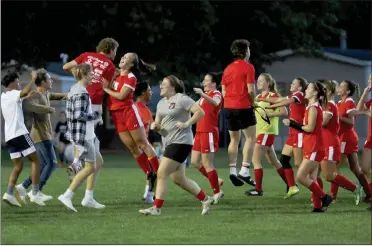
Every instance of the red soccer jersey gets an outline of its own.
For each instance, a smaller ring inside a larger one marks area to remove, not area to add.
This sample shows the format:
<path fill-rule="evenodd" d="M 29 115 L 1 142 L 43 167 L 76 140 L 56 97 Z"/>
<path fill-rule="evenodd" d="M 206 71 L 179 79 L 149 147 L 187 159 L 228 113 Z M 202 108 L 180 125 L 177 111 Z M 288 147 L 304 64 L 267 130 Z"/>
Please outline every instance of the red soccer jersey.
<path fill-rule="evenodd" d="M 254 66 L 250 63 L 244 60 L 238 59 L 233 62 L 226 67 L 223 74 L 222 83 L 225 87 L 224 108 L 231 109 L 245 109 L 251 107 L 252 103 L 249 97 L 248 92 L 247 84 L 255 84 L 255 71 Z"/>
<path fill-rule="evenodd" d="M 149 129 L 149 125 L 153 118 L 152 119 L 152 114 L 150 110 L 145 103 L 138 101 L 137 100 L 136 104 L 138 108 L 139 112 L 140 115 L 144 125 L 144 127 L 146 131 L 147 137 L 148 135 Z"/>
<path fill-rule="evenodd" d="M 303 152 L 306 153 L 311 153 L 315 152 L 324 151 L 324 147 L 322 135 L 322 126 L 323 120 L 322 109 L 318 102 L 316 103 L 308 106 L 305 111 L 305 115 L 304 117 L 303 124 L 306 125 L 308 124 L 308 120 L 310 109 L 310 108 L 314 107 L 317 111 L 317 117 L 315 127 L 313 132 L 311 133 L 306 133 L 304 134 L 303 143 Z"/>
<path fill-rule="evenodd" d="M 222 101 L 222 97 L 221 93 L 217 90 L 213 91 L 211 91 L 206 94 L 211 98 L 216 97 L 220 97 L 221 101 L 219 105 L 215 107 L 205 99 L 203 98 L 199 99 L 199 104 L 205 113 L 205 115 L 197 124 L 196 131 L 199 132 L 219 132 L 218 122 L 219 118 L 219 114 L 223 103 Z"/>
<path fill-rule="evenodd" d="M 368 135 L 367 140 L 370 141 L 372 140 L 372 118 L 369 118 L 368 125 Z M 366 108 L 370 110 L 371 112 L 372 110 L 372 99 L 369 99 L 365 104 Z"/>
<path fill-rule="evenodd" d="M 87 87 L 87 90 L 90 96 L 92 104 L 97 104 L 99 105 L 103 103 L 104 92 L 102 86 L 102 77 L 111 82 L 115 72 L 115 67 L 111 60 L 106 56 L 104 54 L 92 52 L 88 52 L 82 54 L 76 58 L 75 57 L 75 62 L 79 64 L 84 63 L 91 64 L 92 68 L 93 75 L 92 84 Z"/>
<path fill-rule="evenodd" d="M 127 74 L 129 75 L 122 75 L 116 78 L 114 82 L 112 84 L 111 89 L 116 92 L 120 92 L 123 86 L 127 87 L 132 90 L 131 91 L 127 96 L 127 97 L 122 100 L 117 99 L 111 96 L 110 95 L 109 102 L 109 107 L 111 111 L 116 110 L 123 109 L 127 107 L 131 107 L 134 103 L 133 99 L 134 93 L 136 86 L 136 78 L 134 74 L 132 73 Z"/>
<path fill-rule="evenodd" d="M 337 107 L 334 101 L 329 101 L 328 104 L 328 110 L 325 112 L 332 115 L 332 116 L 328 123 L 325 127 L 322 128 L 322 134 L 324 145 L 325 148 L 339 146 L 340 144 L 338 133 L 340 126 L 338 111 Z"/>
<path fill-rule="evenodd" d="M 289 118 L 294 120 L 299 123 L 303 123 L 306 107 L 304 95 L 302 92 L 298 91 L 292 94 L 287 97 L 288 99 L 293 98 L 295 98 L 295 102 L 290 104 L 289 107 L 290 111 L 289 116 Z M 295 133 L 299 132 L 295 129 L 291 128 L 289 130 L 290 135 L 291 133 Z"/>
<path fill-rule="evenodd" d="M 356 106 L 354 101 L 352 98 L 348 98 L 344 101 L 339 101 L 337 107 L 338 105 L 338 112 L 340 117 L 348 117 L 348 114 L 356 110 Z M 340 124 L 340 128 L 338 134 L 340 137 L 346 133 L 348 134 L 351 133 L 355 132 L 354 127 L 354 125 L 348 124 L 341 121 Z M 354 118 L 355 120 L 355 115 Z"/>

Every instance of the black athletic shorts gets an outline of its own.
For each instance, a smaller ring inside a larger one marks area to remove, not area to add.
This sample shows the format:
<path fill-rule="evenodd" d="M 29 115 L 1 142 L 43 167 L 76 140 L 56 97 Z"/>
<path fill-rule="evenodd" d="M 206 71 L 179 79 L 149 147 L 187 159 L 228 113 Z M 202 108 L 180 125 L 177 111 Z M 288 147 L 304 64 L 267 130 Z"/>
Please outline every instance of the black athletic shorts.
<path fill-rule="evenodd" d="M 192 149 L 192 145 L 184 144 L 171 144 L 167 146 L 166 146 L 162 156 L 178 162 L 181 164 L 186 160 L 190 153 Z"/>
<path fill-rule="evenodd" d="M 236 131 L 248 128 L 248 127 L 253 126 L 257 123 L 253 107 L 245 109 L 224 109 L 225 113 L 225 117 L 227 121 L 228 130 L 232 131 Z"/>
<path fill-rule="evenodd" d="M 19 158 L 23 156 L 27 156 L 36 151 L 34 144 L 32 140 L 29 135 L 30 134 L 26 134 L 14 138 L 9 140 L 6 142 L 11 159 L 15 159 Z"/>
<path fill-rule="evenodd" d="M 162 142 L 161 135 L 155 131 L 151 130 L 149 130 L 148 137 L 149 142 L 152 144 L 156 142 L 162 143 L 160 142 Z"/>

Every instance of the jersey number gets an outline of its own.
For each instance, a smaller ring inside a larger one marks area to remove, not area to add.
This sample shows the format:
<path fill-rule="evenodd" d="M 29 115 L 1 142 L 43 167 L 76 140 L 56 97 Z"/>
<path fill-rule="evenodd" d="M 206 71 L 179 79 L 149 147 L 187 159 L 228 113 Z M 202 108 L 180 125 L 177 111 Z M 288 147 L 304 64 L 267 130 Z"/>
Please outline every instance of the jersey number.
<path fill-rule="evenodd" d="M 113 86 L 112 86 L 115 91 L 117 91 L 119 83 L 118 82 L 114 82 Z"/>

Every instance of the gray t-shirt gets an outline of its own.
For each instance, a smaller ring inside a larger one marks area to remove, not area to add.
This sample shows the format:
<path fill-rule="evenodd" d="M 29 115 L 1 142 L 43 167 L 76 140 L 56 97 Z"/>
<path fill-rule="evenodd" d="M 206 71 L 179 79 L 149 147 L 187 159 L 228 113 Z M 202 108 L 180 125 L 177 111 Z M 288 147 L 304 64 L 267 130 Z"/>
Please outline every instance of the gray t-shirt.
<path fill-rule="evenodd" d="M 161 120 L 161 129 L 160 133 L 165 139 L 164 145 L 166 146 L 172 144 L 186 144 L 193 145 L 193 135 L 192 131 L 191 126 L 187 128 L 183 129 L 178 129 L 175 125 L 179 122 L 185 122 L 189 120 L 192 114 L 189 111 L 192 105 L 196 102 L 189 97 L 181 93 L 177 93 L 177 94 L 168 99 L 164 98 L 160 100 L 157 106 L 157 110 L 156 114 Z"/>

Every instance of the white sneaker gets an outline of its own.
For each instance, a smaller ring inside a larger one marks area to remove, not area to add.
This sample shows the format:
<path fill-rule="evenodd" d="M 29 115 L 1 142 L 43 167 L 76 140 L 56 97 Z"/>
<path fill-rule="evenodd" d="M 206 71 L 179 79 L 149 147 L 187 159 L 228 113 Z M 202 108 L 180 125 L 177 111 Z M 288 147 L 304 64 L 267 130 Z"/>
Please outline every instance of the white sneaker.
<path fill-rule="evenodd" d="M 40 194 L 39 191 L 36 195 L 30 194 L 28 194 L 30 198 L 30 202 L 36 203 L 37 205 L 41 206 L 45 206 L 45 204 L 43 198 Z"/>
<path fill-rule="evenodd" d="M 19 203 L 14 195 L 10 195 L 7 193 L 6 192 L 3 196 L 3 201 L 11 206 L 16 206 L 21 207 L 23 206 Z"/>
<path fill-rule="evenodd" d="M 81 203 L 82 206 L 87 207 L 98 209 L 104 209 L 105 207 L 105 205 L 99 203 L 95 200 L 93 198 L 91 199 L 84 198 Z"/>
<path fill-rule="evenodd" d="M 147 209 L 141 209 L 138 211 L 142 214 L 147 215 L 161 215 L 161 209 L 159 208 L 157 208 L 153 206 L 154 207 L 151 207 Z"/>
<path fill-rule="evenodd" d="M 41 199 L 43 202 L 48 201 L 53 199 L 53 197 L 49 195 L 47 195 L 43 193 L 40 191 L 39 190 L 37 194 L 41 197 Z M 30 197 L 32 196 L 32 191 L 31 191 L 26 194 Z"/>
<path fill-rule="evenodd" d="M 154 202 L 154 192 L 150 192 L 150 190 L 147 194 L 147 196 L 144 201 L 144 203 L 151 204 L 155 203 Z"/>
<path fill-rule="evenodd" d="M 68 198 L 63 195 L 61 195 L 58 197 L 58 201 L 59 200 L 68 208 L 74 211 L 75 212 L 77 212 L 77 210 L 73 207 L 71 199 Z"/>
<path fill-rule="evenodd" d="M 24 205 L 28 202 L 26 202 L 27 190 L 22 186 L 24 185 L 20 184 L 15 186 L 15 195 L 17 199 L 19 202 L 20 203 Z"/>
<path fill-rule="evenodd" d="M 224 194 L 224 193 L 221 189 L 220 192 L 216 194 L 213 195 L 213 202 L 212 204 L 214 205 L 218 203 L 221 198 L 223 198 Z"/>
<path fill-rule="evenodd" d="M 213 198 L 208 196 L 206 200 L 204 201 L 202 201 L 202 213 L 200 214 L 204 215 L 208 213 L 209 213 L 211 207 L 214 201 L 214 199 Z"/>

